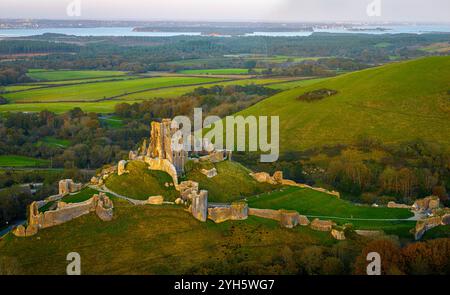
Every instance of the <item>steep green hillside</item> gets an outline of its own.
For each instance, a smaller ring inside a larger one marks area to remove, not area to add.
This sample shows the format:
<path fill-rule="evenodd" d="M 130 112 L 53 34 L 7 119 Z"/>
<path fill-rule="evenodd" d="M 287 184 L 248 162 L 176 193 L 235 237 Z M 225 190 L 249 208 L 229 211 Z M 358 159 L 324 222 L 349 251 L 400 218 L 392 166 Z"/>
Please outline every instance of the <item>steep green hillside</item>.
<path fill-rule="evenodd" d="M 283 92 L 267 99 L 239 113 L 243 115 L 263 115 L 280 116 L 280 147 L 282 151 L 299 150 L 318 146 L 351 143 L 360 135 L 366 135 L 377 138 L 388 144 L 419 138 L 449 147 L 450 143 L 450 74 L 450 56 L 424 58 L 406 62 L 398 63 L 347 74 L 321 81 L 312 85 Z M 306 93 L 321 89 L 337 90 L 337 94 L 310 102 L 299 100 L 298 97 Z"/>

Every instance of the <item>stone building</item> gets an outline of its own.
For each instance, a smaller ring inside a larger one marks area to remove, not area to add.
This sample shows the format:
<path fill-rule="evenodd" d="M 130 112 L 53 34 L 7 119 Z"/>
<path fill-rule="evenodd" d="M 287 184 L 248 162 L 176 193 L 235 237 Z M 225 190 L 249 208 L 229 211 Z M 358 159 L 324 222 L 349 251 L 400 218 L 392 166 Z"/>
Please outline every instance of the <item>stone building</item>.
<path fill-rule="evenodd" d="M 188 154 L 186 150 L 177 151 L 173 150 L 172 145 L 172 140 L 175 134 L 180 129 L 171 127 L 172 121 L 169 119 L 163 119 L 162 122 L 152 122 L 151 125 L 150 142 L 148 146 L 145 140 L 139 152 L 139 155 L 150 157 L 154 159 L 166 159 L 175 166 L 175 168 L 178 174 L 183 174 L 185 164 L 188 159 Z M 183 138 L 179 138 L 179 143 L 182 144 Z"/>

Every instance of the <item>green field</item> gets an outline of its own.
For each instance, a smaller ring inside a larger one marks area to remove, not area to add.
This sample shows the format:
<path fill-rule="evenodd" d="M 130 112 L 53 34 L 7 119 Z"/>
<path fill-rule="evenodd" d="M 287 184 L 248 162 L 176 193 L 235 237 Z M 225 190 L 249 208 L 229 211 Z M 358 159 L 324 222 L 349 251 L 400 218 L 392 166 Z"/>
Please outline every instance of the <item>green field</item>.
<path fill-rule="evenodd" d="M 174 201 L 179 195 L 173 186 L 166 187 L 164 183 L 172 183 L 172 178 L 167 173 L 159 171 L 149 170 L 148 171 L 147 164 L 137 161 L 132 161 L 127 164 L 126 168 L 130 173 L 119 176 L 116 174 L 112 175 L 107 179 L 106 184 L 107 188 L 119 194 L 133 199 L 142 200 L 146 200 L 150 197 L 159 195 L 163 196 L 166 201 Z"/>
<path fill-rule="evenodd" d="M 43 144 L 54 147 L 66 148 L 67 147 L 71 144 L 69 140 L 62 139 L 58 139 L 53 137 L 44 137 L 40 142 L 39 140 L 38 145 L 42 145 Z"/>
<path fill-rule="evenodd" d="M 190 92 L 199 87 L 200 86 L 187 86 L 183 87 L 178 87 L 163 89 L 155 90 L 151 90 L 143 92 L 127 95 L 120 98 L 123 100 L 141 100 L 157 98 L 173 98 L 178 97 Z M 261 79 L 254 78 L 250 79 L 240 79 L 231 81 L 221 82 L 201 86 L 207 88 L 216 85 L 228 86 L 229 85 L 241 85 L 241 86 L 253 84 L 258 85 L 265 85 L 270 88 L 275 88 L 279 85 L 287 83 L 295 79 L 293 78 L 263 78 Z M 1 105 L 0 108 L 1 111 Z"/>
<path fill-rule="evenodd" d="M 222 68 L 220 69 L 208 69 L 188 70 L 183 70 L 178 73 L 189 75 L 246 75 L 250 74 L 248 69 L 240 68 Z M 262 69 L 254 69 L 254 71 L 259 72 L 263 71 L 262 70 Z"/>
<path fill-rule="evenodd" d="M 286 91 L 273 96 L 239 113 L 240 115 L 280 116 L 280 151 L 292 150 L 296 151 L 319 146 L 352 143 L 362 134 L 377 138 L 386 144 L 401 142 L 418 138 L 450 147 L 450 102 L 448 94 L 450 87 L 450 56 L 424 58 L 406 62 L 389 64 L 384 66 L 351 73 L 332 78 L 307 86 Z M 339 94 L 312 102 L 306 102 L 296 99 L 304 93 L 323 88 L 336 90 Z"/>
<path fill-rule="evenodd" d="M 415 226 L 415 221 L 409 221 L 403 220 L 414 216 L 408 209 L 397 209 L 382 207 L 375 208 L 365 205 L 356 205 L 352 203 L 327 194 L 309 189 L 305 189 L 294 187 L 286 187 L 281 190 L 266 193 L 248 198 L 249 207 L 265 209 L 276 209 L 297 210 L 300 214 L 308 216 L 311 220 L 316 217 L 333 220 L 339 224 L 351 223 L 357 229 L 381 229 L 389 233 L 399 234 L 409 236 L 408 231 Z M 357 220 L 359 219 L 369 219 L 367 220 Z"/>
<path fill-rule="evenodd" d="M 131 103 L 144 100 L 158 98 L 175 98 L 190 92 L 199 87 L 199 85 L 187 86 L 175 86 L 161 89 L 155 89 L 132 94 L 125 95 L 117 99 L 97 102 L 79 102 L 75 103 L 71 102 L 35 103 L 17 104 L 13 104 L 0 105 L 0 112 L 4 112 L 8 111 L 15 112 L 21 111 L 34 112 L 38 112 L 42 110 L 48 110 L 57 113 L 67 112 L 75 107 L 79 107 L 87 112 L 110 113 L 114 111 L 114 107 L 117 103 L 126 102 Z M 278 88 L 284 89 L 290 87 L 296 87 L 310 83 L 314 80 L 295 80 L 295 78 L 270 78 L 268 79 L 240 79 L 232 81 L 212 83 L 200 86 L 205 87 L 211 87 L 215 85 L 246 85 L 251 84 L 266 85 L 266 87 L 277 89 Z M 64 86 L 45 89 L 53 89 L 54 92 Z M 80 85 L 73 85 L 72 88 L 80 87 Z M 89 84 L 90 85 L 97 85 L 97 83 Z M 207 78 L 198 78 L 202 80 Z"/>
<path fill-rule="evenodd" d="M 124 123 L 122 119 L 118 117 L 114 116 L 107 116 L 103 117 L 100 117 L 100 121 L 105 123 L 108 127 L 113 128 L 120 128 L 124 126 Z"/>
<path fill-rule="evenodd" d="M 52 102 L 88 101 L 99 100 L 118 96 L 122 96 L 132 92 L 141 91 L 158 88 L 175 86 L 215 82 L 221 81 L 221 79 L 212 78 L 184 77 L 158 77 L 153 78 L 126 80 L 111 82 L 103 82 L 64 86 L 58 87 L 43 88 L 20 92 L 4 94 L 4 97 L 11 102 Z"/>
<path fill-rule="evenodd" d="M 276 221 L 251 217 L 245 221 L 232 221 L 220 224 L 199 222 L 181 208 L 173 206 L 134 206 L 114 200 L 114 219 L 109 222 L 103 222 L 93 213 L 58 226 L 42 230 L 35 236 L 28 238 L 18 238 L 10 234 L 0 240 L 0 265 L 7 266 L 8 273 L 25 274 L 65 274 L 67 265 L 66 258 L 68 251 L 80 253 L 82 260 L 82 274 L 183 274 L 202 273 L 203 268 L 215 266 L 216 273 L 245 270 L 253 274 L 267 274 L 273 272 L 269 269 L 284 248 L 300 249 L 314 245 L 329 247 L 339 243 L 333 239 L 329 233 L 314 231 L 306 227 L 298 227 L 291 230 L 281 228 Z"/>
<path fill-rule="evenodd" d="M 109 81 L 117 81 L 135 79 L 144 78 L 144 76 L 143 76 L 121 75 L 123 76 L 116 76 L 99 78 L 95 78 L 77 79 L 73 80 L 51 81 L 47 81 L 39 82 L 27 83 L 27 85 L 45 87 L 47 86 L 64 85 L 78 84 L 87 83 L 102 82 Z"/>
<path fill-rule="evenodd" d="M 40 159 L 22 156 L 14 155 L 0 155 L 0 167 L 47 167 L 50 161 L 46 160 Z"/>
<path fill-rule="evenodd" d="M 21 91 L 33 89 L 41 87 L 42 86 L 30 84 L 24 84 L 22 85 L 14 85 L 6 86 L 2 88 L 0 88 L 0 90 L 5 91 L 3 92 L 8 92 Z"/>
<path fill-rule="evenodd" d="M 0 112 L 39 112 L 43 110 L 51 111 L 57 113 L 63 113 L 73 109 L 77 107 L 81 108 L 84 112 L 109 113 L 113 112 L 116 104 L 122 102 L 127 102 L 122 100 L 107 100 L 109 101 L 93 102 L 72 102 L 50 103 L 38 103 L 16 104 L 12 104 L 0 105 Z"/>
<path fill-rule="evenodd" d="M 31 78 L 40 81 L 59 81 L 63 80 L 86 79 L 93 78 L 108 77 L 125 75 L 127 72 L 117 71 L 108 71 L 86 70 L 79 70 L 81 71 L 73 70 L 51 70 L 31 69 L 27 75 Z"/>

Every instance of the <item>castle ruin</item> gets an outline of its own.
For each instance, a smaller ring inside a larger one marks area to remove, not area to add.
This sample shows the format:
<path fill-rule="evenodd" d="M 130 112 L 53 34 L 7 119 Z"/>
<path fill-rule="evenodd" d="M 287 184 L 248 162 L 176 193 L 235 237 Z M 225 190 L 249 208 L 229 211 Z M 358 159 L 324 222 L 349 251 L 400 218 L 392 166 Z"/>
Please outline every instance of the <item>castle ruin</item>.
<path fill-rule="evenodd" d="M 188 159 L 188 155 L 187 151 L 183 150 L 179 151 L 174 151 L 172 147 L 172 140 L 175 134 L 180 129 L 172 127 L 172 120 L 168 119 L 163 119 L 161 123 L 157 122 L 152 122 L 151 125 L 150 142 L 147 147 L 145 141 L 139 153 L 140 155 L 150 157 L 154 159 L 166 159 L 173 164 L 178 174 L 184 173 L 184 165 Z M 182 143 L 183 138 L 179 137 L 180 143 Z"/>

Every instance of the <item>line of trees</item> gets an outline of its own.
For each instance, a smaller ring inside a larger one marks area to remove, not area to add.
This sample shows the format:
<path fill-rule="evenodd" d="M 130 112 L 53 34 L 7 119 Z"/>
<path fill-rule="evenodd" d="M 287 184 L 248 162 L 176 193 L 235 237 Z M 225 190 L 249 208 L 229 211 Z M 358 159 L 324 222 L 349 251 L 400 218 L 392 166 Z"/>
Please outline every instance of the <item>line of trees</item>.
<path fill-rule="evenodd" d="M 87 168 L 94 169 L 113 162 L 123 159 L 132 148 L 144 137 L 148 135 L 148 126 L 137 122 L 131 123 L 124 128 L 110 128 L 101 120 L 99 115 L 94 113 L 85 113 L 77 108 L 61 115 L 46 111 L 38 113 L 5 113 L 0 118 L 0 154 L 5 155 L 15 154 L 52 160 L 51 161 L 53 167 L 77 168 Z M 70 141 L 70 146 L 66 147 L 45 144 L 45 137 L 52 137 Z"/>

